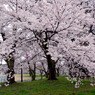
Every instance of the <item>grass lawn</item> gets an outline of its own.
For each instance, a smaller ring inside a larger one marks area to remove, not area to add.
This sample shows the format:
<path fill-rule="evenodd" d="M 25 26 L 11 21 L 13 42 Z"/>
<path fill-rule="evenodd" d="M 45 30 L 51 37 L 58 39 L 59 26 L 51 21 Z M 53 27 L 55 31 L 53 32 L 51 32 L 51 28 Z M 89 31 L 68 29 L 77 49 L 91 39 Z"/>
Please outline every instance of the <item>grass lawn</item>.
<path fill-rule="evenodd" d="M 91 82 L 87 81 L 84 81 L 84 83 L 83 81 L 84 85 L 81 85 L 81 88 L 77 88 L 77 89 L 74 88 L 74 84 L 70 84 L 72 83 L 68 81 L 62 76 L 58 77 L 58 80 L 53 81 L 45 79 L 41 80 L 34 81 L 30 82 L 16 83 L 13 84 L 7 87 L 1 87 L 0 90 L 0 95 L 95 95 L 95 87 L 90 86 L 89 83 Z"/>

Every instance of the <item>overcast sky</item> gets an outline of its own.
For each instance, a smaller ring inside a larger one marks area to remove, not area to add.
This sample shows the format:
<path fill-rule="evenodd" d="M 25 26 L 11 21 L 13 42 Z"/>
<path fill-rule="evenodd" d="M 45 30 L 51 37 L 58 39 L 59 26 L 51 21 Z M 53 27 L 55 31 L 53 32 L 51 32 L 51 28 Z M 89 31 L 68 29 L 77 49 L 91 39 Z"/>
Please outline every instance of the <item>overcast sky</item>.
<path fill-rule="evenodd" d="M 0 59 L 0 64 L 6 64 L 5 60 L 3 58 L 1 61 Z M 3 40 L 2 36 L 1 35 L 0 33 L 0 42 L 4 41 Z"/>
<path fill-rule="evenodd" d="M 6 64 L 5 60 L 3 58 L 1 61 L 0 59 L 0 64 Z"/>

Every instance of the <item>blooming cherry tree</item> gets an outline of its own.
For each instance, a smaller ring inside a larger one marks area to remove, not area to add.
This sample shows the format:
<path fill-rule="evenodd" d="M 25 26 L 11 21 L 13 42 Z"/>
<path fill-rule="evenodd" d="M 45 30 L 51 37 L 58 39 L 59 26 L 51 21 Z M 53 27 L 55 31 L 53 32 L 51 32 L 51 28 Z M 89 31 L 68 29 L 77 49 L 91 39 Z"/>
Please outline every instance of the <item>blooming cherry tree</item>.
<path fill-rule="evenodd" d="M 20 26 L 22 30 L 23 29 L 27 30 L 23 32 L 22 33 L 22 39 L 25 39 L 24 34 L 27 31 L 31 32 L 29 35 L 31 34 L 31 41 L 36 42 L 39 46 L 43 52 L 43 54 L 47 60 L 49 76 L 48 77 L 49 80 L 56 80 L 56 71 L 55 69 L 57 60 L 61 57 L 66 58 L 68 54 L 70 57 L 74 57 L 75 60 L 77 60 L 78 56 L 81 56 L 81 58 L 84 56 L 85 49 L 87 50 L 91 48 L 90 47 L 88 48 L 85 46 L 84 45 L 88 45 L 88 42 L 85 42 L 81 43 L 79 36 L 83 35 L 82 36 L 84 39 L 84 31 L 88 30 L 88 29 L 87 25 L 92 24 L 93 24 L 93 19 L 90 14 L 86 14 L 85 11 L 90 7 L 87 5 L 81 3 L 84 3 L 79 0 L 39 0 L 41 1 L 30 0 L 26 1 L 22 0 L 16 0 L 16 2 L 13 0 L 9 0 L 9 2 L 3 4 L 1 10 L 2 11 L 6 14 L 10 16 L 12 18 L 11 20 L 11 24 L 16 26 Z M 7 5 L 8 9 L 4 8 L 5 5 L 6 7 Z M 80 49 L 84 49 L 84 51 Z M 69 37 L 66 36 L 68 35 Z M 79 50 L 80 50 L 82 51 L 78 51 Z M 83 54 L 82 56 L 80 55 Z M 70 33 L 70 37 L 69 35 Z M 86 35 L 85 37 L 87 37 Z M 79 45 L 81 44 L 83 45 Z M 76 38 L 73 38 L 74 37 Z"/>

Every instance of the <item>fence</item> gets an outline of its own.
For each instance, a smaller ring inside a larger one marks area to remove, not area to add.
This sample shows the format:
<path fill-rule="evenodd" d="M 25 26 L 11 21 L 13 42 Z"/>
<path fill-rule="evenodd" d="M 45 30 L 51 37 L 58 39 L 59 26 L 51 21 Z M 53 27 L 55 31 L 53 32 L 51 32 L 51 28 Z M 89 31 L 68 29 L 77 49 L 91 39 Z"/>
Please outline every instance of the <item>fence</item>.
<path fill-rule="evenodd" d="M 61 75 L 69 75 L 69 72 L 60 72 Z"/>
<path fill-rule="evenodd" d="M 7 78 L 7 76 L 0 76 L 0 84 L 2 82 L 6 82 Z"/>

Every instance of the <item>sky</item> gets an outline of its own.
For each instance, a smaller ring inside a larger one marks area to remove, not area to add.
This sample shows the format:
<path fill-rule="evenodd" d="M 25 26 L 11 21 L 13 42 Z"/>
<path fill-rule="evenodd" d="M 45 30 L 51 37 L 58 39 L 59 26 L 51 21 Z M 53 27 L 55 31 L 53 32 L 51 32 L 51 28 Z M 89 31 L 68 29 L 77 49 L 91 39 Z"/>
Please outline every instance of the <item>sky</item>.
<path fill-rule="evenodd" d="M 6 64 L 6 62 L 3 58 L 1 61 L 0 59 L 0 64 Z"/>
<path fill-rule="evenodd" d="M 3 40 L 2 36 L 1 35 L 0 33 L 0 42 L 4 41 Z"/>
<path fill-rule="evenodd" d="M 3 58 L 1 61 L 0 59 L 0 64 L 6 64 L 5 60 Z M 2 36 L 1 35 L 0 33 L 0 42 L 4 41 L 3 40 Z"/>

